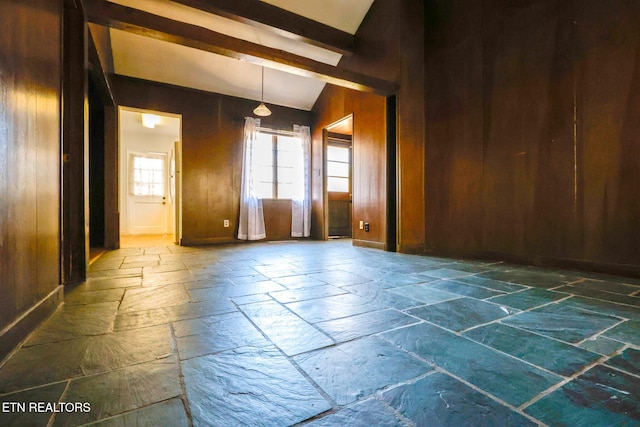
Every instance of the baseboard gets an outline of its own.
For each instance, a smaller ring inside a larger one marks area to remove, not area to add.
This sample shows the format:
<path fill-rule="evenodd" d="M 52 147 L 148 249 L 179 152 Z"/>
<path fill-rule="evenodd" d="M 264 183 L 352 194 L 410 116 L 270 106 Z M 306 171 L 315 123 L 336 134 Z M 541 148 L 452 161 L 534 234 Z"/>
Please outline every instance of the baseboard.
<path fill-rule="evenodd" d="M 419 244 L 417 245 L 410 245 L 400 244 L 397 251 L 400 253 L 410 254 L 417 255 L 424 255 L 425 253 L 425 249 L 424 245 Z"/>
<path fill-rule="evenodd" d="M 235 243 L 243 242 L 232 237 L 203 238 L 197 238 L 191 239 L 183 237 L 181 241 L 181 245 L 186 246 L 209 245 L 214 244 Z"/>
<path fill-rule="evenodd" d="M 357 239 L 352 239 L 352 242 L 353 246 L 364 247 L 372 248 L 376 249 L 385 250 L 387 245 L 383 242 L 370 241 Z"/>
<path fill-rule="evenodd" d="M 49 294 L 25 312 L 9 325 L 0 332 L 0 366 L 3 363 L 5 358 L 29 336 L 42 321 L 49 317 L 58 307 L 63 302 L 64 296 L 64 286 L 60 285 Z"/>

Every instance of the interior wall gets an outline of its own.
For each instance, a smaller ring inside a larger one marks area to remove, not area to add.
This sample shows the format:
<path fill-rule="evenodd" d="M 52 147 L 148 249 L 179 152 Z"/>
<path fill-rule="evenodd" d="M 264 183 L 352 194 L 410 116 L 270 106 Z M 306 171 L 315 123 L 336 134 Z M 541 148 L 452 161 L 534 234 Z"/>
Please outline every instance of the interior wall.
<path fill-rule="evenodd" d="M 399 0 L 395 1 L 374 1 L 356 34 L 357 53 L 349 57 L 344 57 L 337 66 L 397 83 L 397 156 L 398 190 L 397 247 L 400 252 L 424 253 L 425 229 L 424 159 L 425 155 L 424 132 L 424 30 L 423 13 L 424 5 L 422 0 Z M 382 204 L 386 203 L 386 198 L 371 194 L 365 209 L 379 211 L 382 216 L 385 208 Z M 327 113 L 326 109 L 342 108 L 340 100 L 329 102 L 317 102 L 312 110 L 321 116 Z M 332 97 L 325 92 L 336 90 L 327 85 L 321 97 Z M 383 241 L 385 231 L 381 229 L 376 239 Z M 365 190 L 377 194 L 378 188 L 370 187 Z M 386 170 L 383 166 L 377 176 L 384 176 Z M 385 124 L 384 112 L 380 119 L 380 124 Z M 386 140 L 383 130 L 380 141 Z M 368 107 L 362 106 L 362 112 L 366 113 Z M 384 143 L 379 148 L 385 153 Z M 368 152 L 364 155 L 377 156 Z M 384 183 L 380 191 L 384 191 Z M 354 220 L 358 219 L 354 212 Z"/>
<path fill-rule="evenodd" d="M 7 0 L 0 3 L 0 109 L 0 360 L 28 334 L 42 318 L 52 312 L 62 300 L 62 288 L 60 284 L 60 208 L 61 63 L 62 0 Z"/>
<path fill-rule="evenodd" d="M 120 137 L 119 181 L 121 234 L 126 235 L 131 234 L 129 216 L 129 178 L 128 180 L 129 154 L 132 152 L 143 152 L 164 153 L 166 156 L 166 168 L 170 167 L 169 163 L 171 158 L 171 154 L 174 149 L 174 142 L 180 140 L 180 135 L 171 135 L 140 131 L 128 131 L 122 130 Z M 175 226 L 175 206 L 169 195 L 169 191 L 170 179 L 166 183 L 166 187 L 165 192 L 167 212 L 167 234 L 173 234 Z M 173 120 L 180 120 L 176 118 L 170 118 Z"/>
<path fill-rule="evenodd" d="M 182 118 L 182 146 L 183 150 L 182 169 L 182 213 L 183 245 L 236 241 L 238 222 L 244 117 L 253 115 L 252 110 L 257 106 L 255 101 L 186 89 L 119 76 L 114 76 L 112 84 L 116 102 L 122 106 L 180 114 Z M 269 128 L 292 130 L 292 124 L 311 126 L 311 113 L 304 111 L 269 105 L 273 115 L 262 119 L 261 125 Z M 223 219 L 230 219 L 230 228 L 223 227 Z"/>
<path fill-rule="evenodd" d="M 640 271 L 640 157 L 638 153 L 640 134 L 640 28 L 636 23 L 640 12 L 640 1 L 599 1 L 531 0 L 519 2 L 445 0 L 428 2 L 426 11 L 426 212 L 427 248 L 432 251 L 465 254 L 493 255 L 530 262 L 565 263 L 616 272 Z"/>
<path fill-rule="evenodd" d="M 313 128 L 312 139 L 312 229 L 314 238 L 323 239 L 325 234 L 325 205 L 323 176 L 324 160 L 323 129 L 348 115 L 353 114 L 352 162 L 352 233 L 354 244 L 358 244 L 383 248 L 386 242 L 386 205 L 385 98 L 338 87 L 327 85 L 314 106 L 313 110 L 316 115 Z M 358 226 L 361 220 L 370 224 L 370 231 L 360 230 Z"/>

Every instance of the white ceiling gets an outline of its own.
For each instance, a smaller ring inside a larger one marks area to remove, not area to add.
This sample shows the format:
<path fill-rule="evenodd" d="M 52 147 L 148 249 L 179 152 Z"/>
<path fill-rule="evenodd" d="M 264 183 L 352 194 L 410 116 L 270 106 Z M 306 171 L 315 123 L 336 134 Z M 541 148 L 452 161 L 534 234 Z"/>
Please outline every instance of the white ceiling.
<path fill-rule="evenodd" d="M 135 133 L 149 135 L 167 135 L 175 137 L 176 140 L 179 140 L 181 136 L 180 121 L 179 117 L 174 117 L 161 113 L 149 111 L 147 112 L 160 116 L 160 123 L 153 128 L 147 128 L 142 125 L 141 110 L 125 109 L 120 109 L 120 117 L 119 124 L 121 133 Z"/>
<path fill-rule="evenodd" d="M 261 66 L 211 53 L 110 28 L 111 43 L 115 74 L 123 75 L 260 101 Z M 295 41 L 255 27 L 165 0 L 109 0 L 109 1 L 172 19 L 200 26 L 234 37 L 282 50 L 335 66 L 341 58 L 340 54 L 299 41 Z M 357 30 L 374 0 L 262 0 L 268 3 L 352 34 Z M 264 99 L 267 104 L 273 104 L 305 110 L 311 109 L 325 85 L 322 81 L 290 74 L 279 70 L 265 68 Z"/>

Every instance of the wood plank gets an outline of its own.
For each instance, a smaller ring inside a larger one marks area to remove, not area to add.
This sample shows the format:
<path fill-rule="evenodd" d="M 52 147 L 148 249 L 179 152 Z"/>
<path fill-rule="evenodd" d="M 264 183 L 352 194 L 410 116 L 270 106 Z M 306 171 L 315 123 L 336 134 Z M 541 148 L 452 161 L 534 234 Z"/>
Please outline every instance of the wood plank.
<path fill-rule="evenodd" d="M 88 18 L 90 22 L 140 35 L 197 49 L 253 63 L 304 77 L 318 79 L 331 84 L 359 91 L 373 93 L 384 96 L 395 93 L 397 86 L 393 83 L 329 65 L 280 50 L 267 47 L 225 35 L 200 27 L 162 17 L 138 10 L 103 1 L 95 1 L 86 4 Z"/>
<path fill-rule="evenodd" d="M 285 37 L 301 41 L 345 55 L 352 55 L 354 51 L 354 36 L 348 33 L 288 11 L 264 2 L 253 0 L 235 0 L 231 2 L 227 0 L 171 0 L 174 2 L 221 16 L 278 34 Z"/>

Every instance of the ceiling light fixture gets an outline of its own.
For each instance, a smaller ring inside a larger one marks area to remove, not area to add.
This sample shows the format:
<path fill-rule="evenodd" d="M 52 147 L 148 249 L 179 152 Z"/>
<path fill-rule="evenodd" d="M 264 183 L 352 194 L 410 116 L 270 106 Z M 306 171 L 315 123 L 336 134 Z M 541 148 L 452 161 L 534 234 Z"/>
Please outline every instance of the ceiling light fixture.
<path fill-rule="evenodd" d="M 271 112 L 264 103 L 264 67 L 262 67 L 262 82 L 261 97 L 261 101 L 259 105 L 253 110 L 253 113 L 258 116 L 263 116 L 261 117 L 270 116 Z"/>
<path fill-rule="evenodd" d="M 156 125 L 160 124 L 161 119 L 160 116 L 152 114 L 142 113 L 141 112 L 142 124 L 143 126 L 147 128 L 153 129 Z"/>

